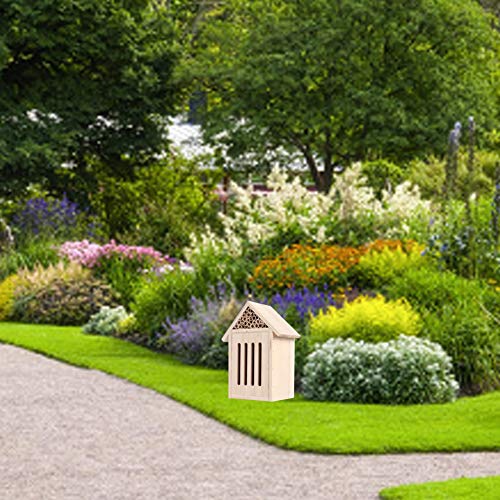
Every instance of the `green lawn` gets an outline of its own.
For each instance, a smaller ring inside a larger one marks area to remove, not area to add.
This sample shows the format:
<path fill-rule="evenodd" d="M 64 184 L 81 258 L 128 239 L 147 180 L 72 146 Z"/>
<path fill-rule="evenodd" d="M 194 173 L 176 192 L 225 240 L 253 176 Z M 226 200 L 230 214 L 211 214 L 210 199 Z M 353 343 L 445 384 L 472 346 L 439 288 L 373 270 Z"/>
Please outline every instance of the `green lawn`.
<path fill-rule="evenodd" d="M 386 406 L 309 402 L 301 398 L 273 403 L 227 399 L 227 372 L 186 366 L 167 355 L 161 355 L 118 339 L 81 334 L 79 328 L 0 323 L 0 342 L 11 343 L 79 366 L 97 369 L 150 388 L 186 404 L 241 431 L 270 443 L 284 448 L 325 453 L 378 453 L 427 451 L 500 450 L 500 391 L 473 398 L 465 398 L 451 404 L 418 406 Z"/>
<path fill-rule="evenodd" d="M 464 478 L 441 482 L 434 482 L 402 486 L 384 489 L 380 493 L 380 498 L 386 500 L 472 500 L 476 499 L 487 500 L 498 500 L 500 497 L 500 476 L 480 478 L 471 479 L 469 478 Z"/>

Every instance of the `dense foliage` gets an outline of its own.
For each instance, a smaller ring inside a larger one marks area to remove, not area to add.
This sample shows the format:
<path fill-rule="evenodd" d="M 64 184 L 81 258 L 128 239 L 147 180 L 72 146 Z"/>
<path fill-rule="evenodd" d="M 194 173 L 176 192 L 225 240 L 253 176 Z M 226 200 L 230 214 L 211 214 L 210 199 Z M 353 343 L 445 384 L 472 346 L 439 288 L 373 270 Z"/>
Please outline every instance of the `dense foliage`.
<path fill-rule="evenodd" d="M 220 368 L 227 369 L 228 355 L 228 345 L 221 341 L 221 337 L 243 305 L 232 296 L 219 298 L 215 297 L 209 297 L 206 302 L 193 298 L 191 304 L 191 312 L 185 319 L 174 321 L 167 319 L 162 326 L 158 345 L 177 356 L 183 361 L 189 364 L 199 364 L 213 368 Z"/>
<path fill-rule="evenodd" d="M 96 190 L 97 173 L 105 168 L 112 178 L 128 177 L 131 156 L 141 163 L 160 151 L 164 144 L 162 117 L 172 111 L 174 99 L 171 78 L 176 58 L 172 25 L 164 8 L 152 8 L 148 0 L 103 0 L 49 0 L 41 2 L 1 0 L 0 5 L 0 112 L 0 195 L 19 195 L 31 182 L 40 182 L 53 191 L 74 194 L 83 199 Z"/>
<path fill-rule="evenodd" d="M 441 344 L 452 359 L 455 374 L 464 392 L 475 393 L 500 386 L 500 328 L 498 322 L 500 307 L 500 298 L 498 292 L 479 281 L 470 280 L 457 276 L 450 272 L 442 272 L 426 269 L 412 269 L 394 280 L 388 290 L 389 295 L 394 297 L 405 296 L 414 307 L 421 311 L 424 321 L 424 331 L 429 338 Z"/>
<path fill-rule="evenodd" d="M 320 311 L 318 315 L 312 318 L 310 324 L 311 337 L 315 341 L 325 341 L 333 337 L 349 338 L 367 342 L 378 342 L 392 340 L 402 334 L 407 335 L 417 335 L 421 329 L 421 321 L 419 316 L 403 298 L 393 301 L 387 301 L 382 295 L 374 297 L 361 296 L 351 302 L 345 302 L 341 308 L 329 307 L 326 312 Z"/>
<path fill-rule="evenodd" d="M 495 117 L 495 70 L 498 52 L 498 37 L 489 18 L 477 3 L 466 0 L 419 1 L 397 5 L 392 2 L 376 0 L 350 0 L 332 3 L 327 0 L 311 0 L 306 2 L 259 0 L 232 0 L 223 4 L 205 23 L 194 61 L 189 60 L 188 73 L 207 89 L 208 103 L 206 130 L 210 136 L 225 133 L 218 141 L 227 142 L 229 155 L 239 157 L 251 150 L 261 158 L 268 149 L 275 153 L 280 148 L 300 154 L 308 166 L 317 188 L 327 193 L 331 185 L 336 164 L 366 158 L 377 153 L 399 160 L 431 152 L 441 152 L 444 145 L 442 131 L 466 112 L 472 113 L 480 124 L 490 123 Z"/>
<path fill-rule="evenodd" d="M 116 298 L 111 288 L 101 281 L 92 276 L 90 272 L 76 264 L 65 266 L 61 263 L 56 266 L 50 266 L 46 269 L 39 267 L 32 271 L 25 270 L 18 273 L 14 292 L 14 305 L 10 319 L 30 323 L 45 323 L 61 325 L 80 325 L 84 323 L 104 305 L 116 305 Z"/>
<path fill-rule="evenodd" d="M 440 346 L 427 340 L 402 336 L 396 340 L 384 343 L 375 344 L 356 342 L 351 339 L 330 339 L 311 354 L 304 368 L 303 393 L 306 398 L 324 401 L 332 401 L 362 403 L 398 404 L 442 403 L 454 400 L 459 386 L 452 375 L 450 358 Z"/>

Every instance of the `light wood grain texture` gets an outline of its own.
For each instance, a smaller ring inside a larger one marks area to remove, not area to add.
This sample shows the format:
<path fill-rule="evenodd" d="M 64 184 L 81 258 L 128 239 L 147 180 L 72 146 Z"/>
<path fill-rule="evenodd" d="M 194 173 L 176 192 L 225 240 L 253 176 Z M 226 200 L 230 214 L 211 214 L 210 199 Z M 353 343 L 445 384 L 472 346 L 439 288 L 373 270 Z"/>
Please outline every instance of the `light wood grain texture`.
<path fill-rule="evenodd" d="M 248 301 L 243 307 L 221 340 L 229 343 L 229 361 L 228 398 L 270 401 L 294 398 L 294 348 L 295 339 L 301 337 L 276 311 L 269 306 Z"/>

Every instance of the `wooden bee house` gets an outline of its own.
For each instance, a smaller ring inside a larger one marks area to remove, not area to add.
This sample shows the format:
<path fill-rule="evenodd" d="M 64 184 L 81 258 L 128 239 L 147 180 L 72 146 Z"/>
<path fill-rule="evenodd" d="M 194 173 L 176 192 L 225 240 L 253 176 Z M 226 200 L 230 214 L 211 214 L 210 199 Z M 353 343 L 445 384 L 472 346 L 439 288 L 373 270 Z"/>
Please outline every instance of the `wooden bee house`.
<path fill-rule="evenodd" d="M 295 342 L 300 336 L 271 306 L 250 301 L 247 301 L 240 311 L 231 325 L 221 340 L 229 343 L 229 398 L 275 401 L 294 397 L 294 352 Z"/>

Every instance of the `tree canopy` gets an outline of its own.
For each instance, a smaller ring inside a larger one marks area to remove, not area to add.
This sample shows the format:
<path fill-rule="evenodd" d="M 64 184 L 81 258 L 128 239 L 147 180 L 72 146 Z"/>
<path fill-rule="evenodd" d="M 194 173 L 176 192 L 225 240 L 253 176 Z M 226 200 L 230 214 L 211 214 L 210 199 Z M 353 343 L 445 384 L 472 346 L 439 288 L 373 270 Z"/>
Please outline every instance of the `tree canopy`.
<path fill-rule="evenodd" d="M 171 80 L 176 54 L 173 29 L 166 9 L 158 5 L 152 6 L 149 0 L 9 0 L 0 0 L 0 179 L 0 196 L 18 192 L 29 182 L 43 182 L 46 187 L 70 190 L 75 182 L 84 183 L 92 179 L 92 164 L 104 165 L 116 176 L 127 176 L 127 158 L 139 162 L 145 161 L 164 146 L 163 117 L 172 111 L 174 92 Z"/>
<path fill-rule="evenodd" d="M 499 39 L 491 18 L 477 3 L 466 0 L 417 0 L 409 2 L 395 2 L 391 0 L 229 0 L 206 16 L 193 60 L 188 61 L 186 73 L 207 90 L 208 104 L 205 128 L 208 138 L 215 138 L 222 132 L 230 154 L 236 157 L 250 151 L 262 155 L 266 150 L 281 147 L 302 154 L 319 189 L 329 190 L 336 164 L 383 156 L 397 161 L 424 154 L 445 151 L 447 132 L 456 120 L 473 114 L 479 126 L 489 126 L 495 118 L 495 71 L 497 67 Z"/>

